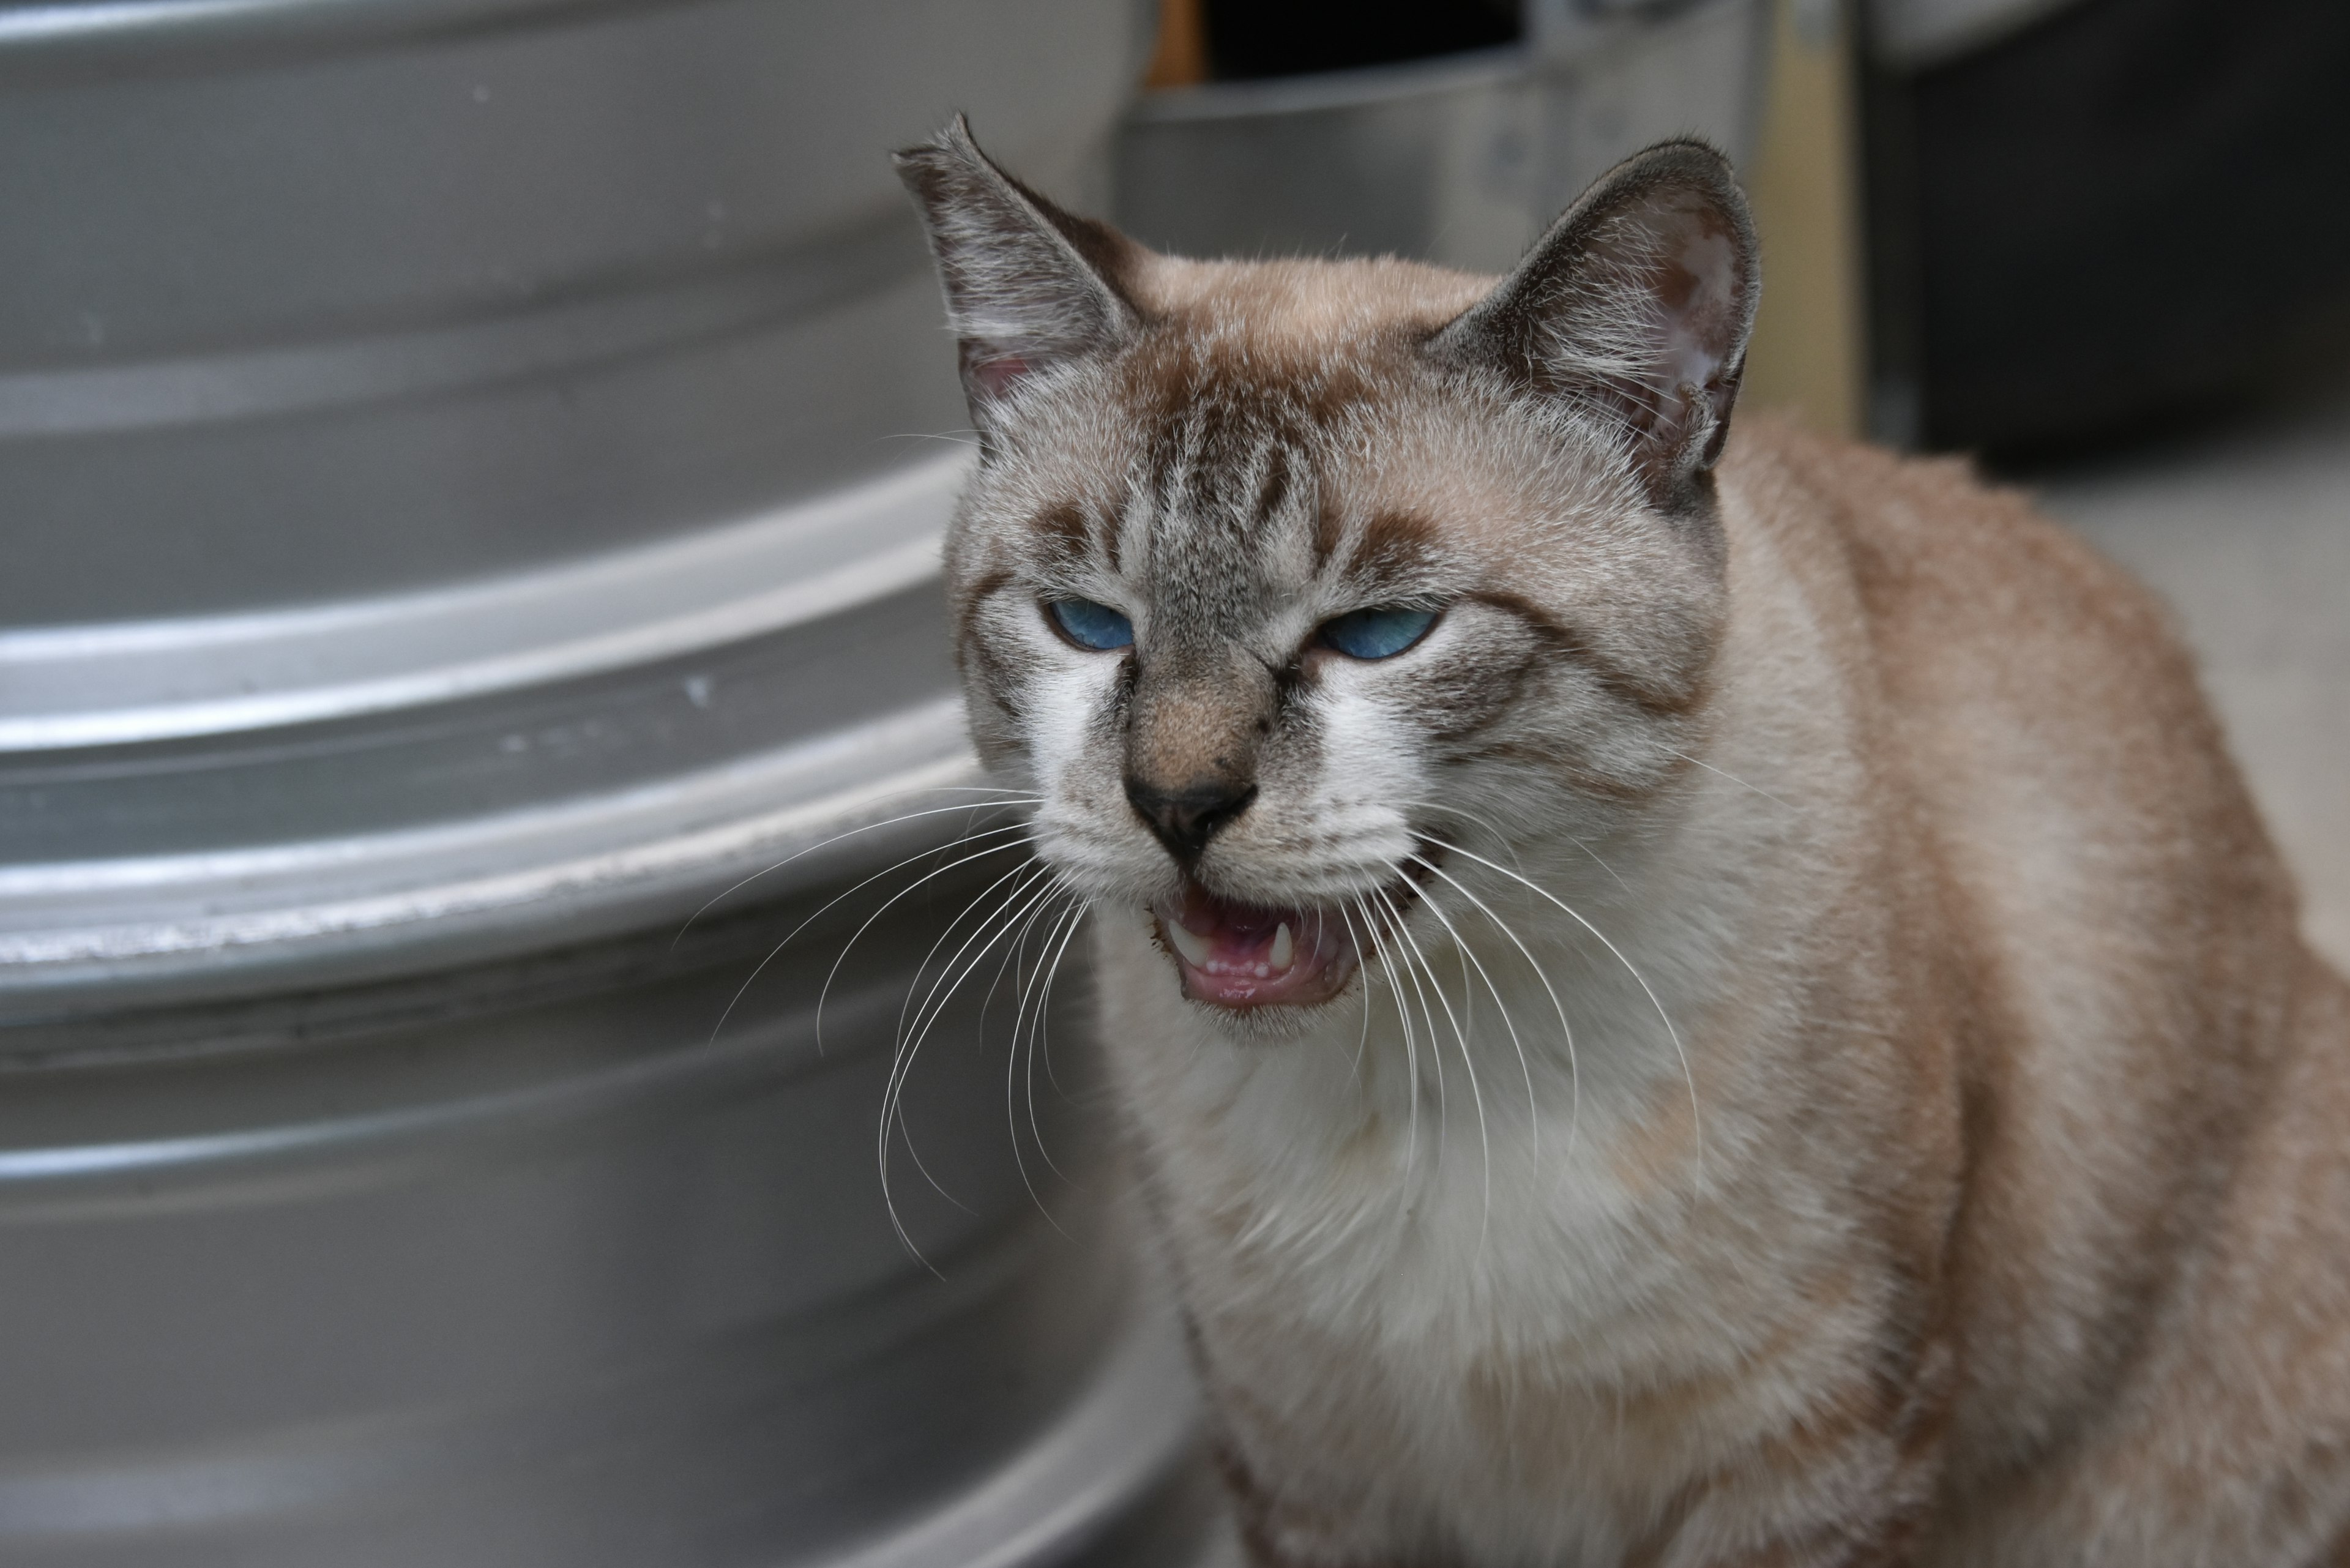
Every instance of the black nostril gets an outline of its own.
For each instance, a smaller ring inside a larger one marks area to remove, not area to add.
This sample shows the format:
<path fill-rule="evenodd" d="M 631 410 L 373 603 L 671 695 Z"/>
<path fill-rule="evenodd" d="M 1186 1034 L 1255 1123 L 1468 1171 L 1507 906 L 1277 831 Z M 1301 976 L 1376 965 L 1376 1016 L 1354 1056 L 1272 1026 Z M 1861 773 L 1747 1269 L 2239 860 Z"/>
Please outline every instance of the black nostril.
<path fill-rule="evenodd" d="M 1187 863 L 1199 856 L 1214 835 L 1248 807 L 1257 793 L 1254 784 L 1232 784 L 1225 783 L 1193 784 L 1171 791 L 1130 775 L 1126 781 L 1126 794 L 1131 805 L 1151 831 L 1177 859 Z"/>

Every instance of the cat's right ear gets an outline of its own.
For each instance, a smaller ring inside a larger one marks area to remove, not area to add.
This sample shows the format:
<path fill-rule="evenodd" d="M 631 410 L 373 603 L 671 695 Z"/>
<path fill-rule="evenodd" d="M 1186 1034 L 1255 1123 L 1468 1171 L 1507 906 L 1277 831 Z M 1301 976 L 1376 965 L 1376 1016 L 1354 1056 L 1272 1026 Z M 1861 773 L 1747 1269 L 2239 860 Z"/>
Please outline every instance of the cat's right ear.
<path fill-rule="evenodd" d="M 962 380 L 974 415 L 983 433 L 1024 379 L 1076 360 L 1113 351 L 1138 329 L 1141 318 L 1118 280 L 1138 264 L 1142 248 L 1107 225 L 1066 213 L 1001 170 L 979 150 L 961 115 L 931 141 L 896 154 L 896 169 L 920 207 L 941 277 L 952 328 L 958 334 Z"/>

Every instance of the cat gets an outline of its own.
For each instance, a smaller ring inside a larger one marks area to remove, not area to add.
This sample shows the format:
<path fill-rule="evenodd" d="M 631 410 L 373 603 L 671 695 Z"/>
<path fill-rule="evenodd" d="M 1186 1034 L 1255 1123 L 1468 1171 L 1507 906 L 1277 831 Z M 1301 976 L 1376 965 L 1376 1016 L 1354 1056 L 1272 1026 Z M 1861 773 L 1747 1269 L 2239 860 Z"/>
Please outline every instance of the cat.
<path fill-rule="evenodd" d="M 2350 990 L 2303 945 L 2294 897 L 2161 610 L 2116 568 L 1956 462 L 1910 460 L 1731 414 L 1761 285 L 1755 231 L 1726 160 L 1689 140 L 1656 145 L 1603 176 L 1499 282 L 1393 259 L 1201 262 L 1164 255 L 1055 206 L 991 163 L 961 123 L 898 159 L 933 242 L 981 453 L 945 550 L 953 637 L 981 757 L 1034 795 L 1036 852 L 1092 917 L 1101 1040 L 1152 1231 L 1176 1282 L 1248 1552 L 1262 1568 L 2350 1563 Z"/>

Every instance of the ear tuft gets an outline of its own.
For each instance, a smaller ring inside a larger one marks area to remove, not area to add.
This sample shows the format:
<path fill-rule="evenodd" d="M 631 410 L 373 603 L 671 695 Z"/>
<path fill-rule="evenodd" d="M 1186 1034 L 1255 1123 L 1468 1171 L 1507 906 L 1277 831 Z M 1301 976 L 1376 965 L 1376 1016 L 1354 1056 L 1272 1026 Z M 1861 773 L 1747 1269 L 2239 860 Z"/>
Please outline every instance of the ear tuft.
<path fill-rule="evenodd" d="M 1066 213 L 1001 170 L 980 151 L 961 115 L 931 141 L 895 155 L 897 171 L 920 207 L 945 292 L 951 326 L 961 338 L 961 360 L 966 392 L 983 433 L 1021 381 L 1034 374 L 1114 349 L 1138 328 L 1140 318 L 1120 282 L 1140 262 L 1142 249 L 1109 226 Z"/>
<path fill-rule="evenodd" d="M 1648 148 L 1604 174 L 1536 243 L 1520 266 L 1479 304 L 1435 335 L 1429 350 L 1443 360 L 1498 373 L 1523 389 L 1568 401 L 1617 432 L 1656 503 L 1674 512 L 1705 504 L 1706 475 L 1722 452 L 1760 292 L 1758 248 L 1749 211 L 1725 156 L 1700 140 L 1674 140 Z"/>

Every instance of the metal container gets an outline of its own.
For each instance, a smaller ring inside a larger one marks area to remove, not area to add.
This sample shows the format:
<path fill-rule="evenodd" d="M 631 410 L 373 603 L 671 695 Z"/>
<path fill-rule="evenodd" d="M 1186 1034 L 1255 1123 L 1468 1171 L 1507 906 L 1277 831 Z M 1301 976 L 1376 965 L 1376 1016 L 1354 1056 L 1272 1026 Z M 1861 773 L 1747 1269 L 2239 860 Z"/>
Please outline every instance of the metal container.
<path fill-rule="evenodd" d="M 1644 146 L 1674 134 L 1703 133 L 1742 161 L 1755 146 L 1762 108 L 1770 9 L 1763 0 L 1529 0 L 1523 45 L 1407 64 L 1159 91 L 1142 99 L 1119 139 L 1117 199 L 1120 222 L 1145 243 L 1184 254 L 1396 254 L 1485 272 L 1507 271 L 1534 236 L 1602 171 Z"/>
<path fill-rule="evenodd" d="M 129 0 L 0 9 L 0 1562 L 16 1565 L 888 1565 L 1191 1563 L 1203 1547 L 1191 1393 L 1157 1294 L 1128 1282 L 1115 1181 L 1087 1149 L 1081 1052 L 1025 1081 L 1037 1006 L 955 1004 L 908 1073 L 886 1208 L 876 1145 L 905 994 L 949 917 L 1018 888 L 1016 832 L 972 841 L 993 857 L 922 859 L 843 900 L 743 986 L 779 938 L 883 867 L 1005 823 L 974 784 L 940 623 L 935 546 L 965 454 L 923 437 L 964 421 L 924 246 L 883 154 L 963 109 L 1014 164 L 1095 200 L 1145 30 L 1127 5 L 753 0 Z M 930 881 L 835 959 L 881 896 L 936 868 Z"/>
<path fill-rule="evenodd" d="M 1867 0 L 1868 41 L 1873 54 L 1881 61 L 1901 71 L 1926 68 L 1994 45 L 2075 4 L 2081 0 Z"/>

